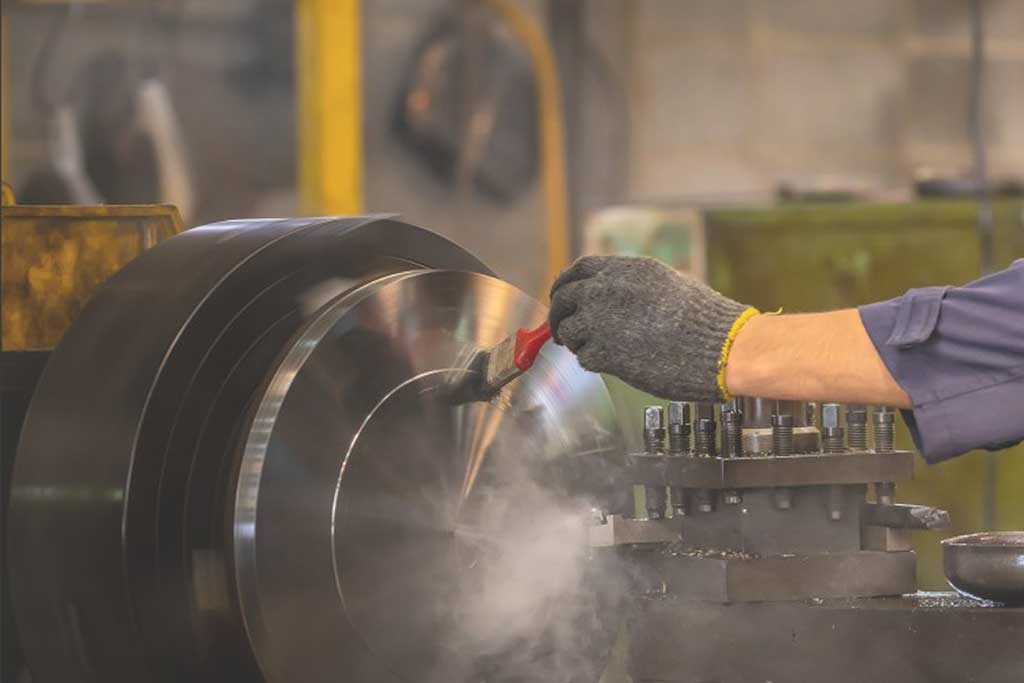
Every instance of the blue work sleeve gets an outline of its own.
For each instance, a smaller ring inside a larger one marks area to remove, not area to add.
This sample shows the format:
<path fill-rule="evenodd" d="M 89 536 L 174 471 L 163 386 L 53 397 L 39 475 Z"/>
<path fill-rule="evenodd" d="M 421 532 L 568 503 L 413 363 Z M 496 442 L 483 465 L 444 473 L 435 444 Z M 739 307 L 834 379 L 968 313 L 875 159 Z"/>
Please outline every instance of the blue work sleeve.
<path fill-rule="evenodd" d="M 1007 447 L 1024 439 L 1024 259 L 1019 259 L 1008 268 L 961 287 L 929 287 L 911 290 L 899 298 L 860 307 L 859 311 L 868 335 L 896 382 L 905 390 L 913 403 L 912 411 L 903 411 L 916 445 L 928 462 L 935 463 L 980 447 L 993 450 Z"/>

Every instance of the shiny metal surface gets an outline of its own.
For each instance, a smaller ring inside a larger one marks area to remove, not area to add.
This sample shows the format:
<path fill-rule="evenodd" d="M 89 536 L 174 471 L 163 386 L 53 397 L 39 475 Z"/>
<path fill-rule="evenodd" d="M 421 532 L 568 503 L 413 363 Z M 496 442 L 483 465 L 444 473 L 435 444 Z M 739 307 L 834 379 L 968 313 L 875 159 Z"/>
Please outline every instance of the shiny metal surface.
<path fill-rule="evenodd" d="M 744 417 L 744 427 L 748 429 L 771 429 L 770 418 L 772 414 L 792 414 L 795 427 L 805 427 L 810 426 L 808 421 L 807 404 L 803 402 L 749 397 L 743 397 L 740 402 Z"/>
<path fill-rule="evenodd" d="M 485 266 L 461 248 L 430 232 L 380 216 L 357 217 L 229 221 L 189 230 L 146 252 L 99 288 L 52 354 L 38 383 L 23 430 L 11 484 L 6 553 L 20 643 L 37 683 L 76 681 L 263 681 L 242 622 L 232 566 L 235 480 L 253 402 L 297 332 L 331 299 L 386 276 L 428 267 L 489 273 Z M 366 372 L 388 371 L 366 364 Z"/>
<path fill-rule="evenodd" d="M 1024 605 L 1024 531 L 974 533 L 942 540 L 945 575 L 950 585 L 965 596 L 1012 605 Z"/>
<path fill-rule="evenodd" d="M 567 495 L 566 483 L 552 476 L 554 462 L 573 455 L 617 450 L 610 399 L 599 377 L 583 371 L 565 349 L 548 344 L 532 369 L 489 403 L 452 404 L 445 389 L 462 379 L 473 355 L 521 327 L 539 324 L 546 314 L 540 305 L 507 283 L 475 273 L 430 271 L 396 275 L 340 296 L 323 308 L 294 341 L 259 398 L 244 448 L 234 505 L 234 560 L 242 615 L 263 672 L 272 681 L 363 681 L 574 680 L 597 662 L 584 652 L 597 636 L 576 623 L 582 601 L 590 614 L 597 592 L 584 582 L 591 565 L 585 552 L 589 497 Z"/>
<path fill-rule="evenodd" d="M 545 350 L 534 369 L 491 403 L 456 406 L 439 398 L 464 374 L 471 355 L 522 325 L 542 320 L 543 310 L 454 244 L 418 227 L 372 217 L 230 221 L 187 231 L 144 254 L 101 287 L 51 356 L 32 400 L 15 465 L 8 533 L 8 555 L 19 635 L 36 683 L 75 681 L 291 681 L 572 680 L 600 660 L 586 649 L 606 636 L 570 627 L 587 614 L 590 626 L 603 590 L 587 582 L 599 564 L 582 555 L 578 486 L 559 465 L 569 455 L 598 460 L 615 453 L 605 388 L 558 347 Z"/>
<path fill-rule="evenodd" d="M 748 429 L 744 428 L 743 433 L 743 443 L 744 451 L 749 454 L 769 453 L 773 451 L 772 432 L 771 428 L 758 428 Z M 819 430 L 815 427 L 795 427 L 793 431 L 793 453 L 815 453 L 821 451 L 821 440 Z"/>

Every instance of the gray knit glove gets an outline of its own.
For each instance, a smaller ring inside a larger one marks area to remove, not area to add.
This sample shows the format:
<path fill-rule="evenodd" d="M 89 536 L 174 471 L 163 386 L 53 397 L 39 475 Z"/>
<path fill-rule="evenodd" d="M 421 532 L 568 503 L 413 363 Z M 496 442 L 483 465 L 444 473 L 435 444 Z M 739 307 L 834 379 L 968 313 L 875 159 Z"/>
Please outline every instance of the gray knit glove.
<path fill-rule="evenodd" d="M 551 289 L 550 324 L 554 341 L 575 352 L 582 367 L 591 371 L 616 375 L 636 388 L 666 399 L 702 401 L 725 400 L 725 388 L 720 379 L 732 337 L 746 319 L 758 311 L 730 299 L 703 284 L 651 258 L 589 256 L 581 258 L 559 275 Z"/>

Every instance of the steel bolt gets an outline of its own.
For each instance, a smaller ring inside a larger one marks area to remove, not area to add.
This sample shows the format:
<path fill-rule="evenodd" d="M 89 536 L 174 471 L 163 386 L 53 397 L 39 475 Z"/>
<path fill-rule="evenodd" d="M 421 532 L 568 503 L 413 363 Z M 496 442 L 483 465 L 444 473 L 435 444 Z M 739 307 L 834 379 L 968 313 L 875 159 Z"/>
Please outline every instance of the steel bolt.
<path fill-rule="evenodd" d="M 697 456 L 704 457 L 713 457 L 717 456 L 716 439 L 716 425 L 714 411 L 714 405 L 710 403 L 697 403 L 695 407 L 696 417 L 694 433 L 694 451 Z M 704 489 L 700 489 L 695 492 L 698 511 L 704 513 L 715 512 L 715 497 L 712 491 Z"/>
<path fill-rule="evenodd" d="M 707 403 L 697 403 L 696 408 L 696 420 L 694 434 L 694 449 L 697 456 L 712 457 L 717 456 L 716 437 L 717 426 L 715 421 L 713 404 Z"/>
<path fill-rule="evenodd" d="M 872 418 L 874 427 L 874 443 L 875 451 L 881 453 L 892 452 L 895 448 L 895 413 L 889 408 L 883 406 L 875 409 L 872 414 Z"/>
<path fill-rule="evenodd" d="M 691 417 L 690 404 L 683 402 L 673 401 L 668 404 L 668 438 L 670 455 L 682 455 L 690 451 Z"/>
<path fill-rule="evenodd" d="M 826 403 L 821 406 L 821 425 L 824 429 L 840 427 L 840 420 L 841 408 L 839 404 L 835 403 Z"/>
<path fill-rule="evenodd" d="M 795 450 L 794 439 L 794 420 L 792 414 L 772 414 L 770 420 L 772 428 L 772 446 L 773 454 L 777 457 L 785 457 L 792 456 Z M 783 487 L 774 490 L 773 495 L 775 507 L 780 510 L 789 510 L 792 506 L 793 491 L 789 488 Z"/>
<path fill-rule="evenodd" d="M 655 455 L 664 453 L 665 432 L 664 423 L 664 411 L 662 407 L 657 405 L 644 407 L 644 442 L 648 454 Z"/>
<path fill-rule="evenodd" d="M 867 449 L 868 445 L 867 410 L 865 406 L 861 405 L 851 405 L 847 407 L 846 415 L 846 419 L 848 434 L 848 444 L 851 449 L 863 451 Z"/>
<path fill-rule="evenodd" d="M 794 438 L 793 415 L 773 415 L 771 417 L 773 451 L 774 455 L 782 457 L 794 455 Z"/>
<path fill-rule="evenodd" d="M 821 422 L 823 453 L 839 453 L 845 450 L 844 444 L 845 430 L 840 424 L 841 406 L 836 403 L 826 403 L 821 406 Z"/>
<path fill-rule="evenodd" d="M 691 409 L 689 403 L 674 401 L 669 403 L 667 409 L 668 431 L 668 451 L 670 456 L 681 456 L 686 454 L 690 451 L 691 423 Z M 688 493 L 681 487 L 671 487 L 670 492 L 670 503 L 676 516 L 685 516 L 689 513 Z"/>
<path fill-rule="evenodd" d="M 742 457 L 744 453 L 743 446 L 743 414 L 738 408 L 730 410 L 724 410 L 722 413 L 722 440 L 721 451 L 724 457 Z"/>
<path fill-rule="evenodd" d="M 743 413 L 735 403 L 730 407 L 724 407 L 721 414 L 722 428 L 722 435 L 721 452 L 723 457 L 730 458 L 736 458 L 744 456 L 743 443 Z M 729 489 L 722 492 L 723 502 L 728 505 L 736 505 L 742 502 L 742 497 L 737 490 Z"/>
<path fill-rule="evenodd" d="M 895 412 L 888 408 L 883 406 L 875 409 L 872 414 L 872 419 L 874 427 L 874 448 L 877 453 L 888 453 L 895 450 Z M 895 482 L 877 482 L 875 486 L 876 500 L 882 504 L 893 504 L 895 491 Z"/>
<path fill-rule="evenodd" d="M 652 405 L 644 408 L 644 441 L 647 454 L 652 456 L 663 455 L 665 447 L 664 410 L 660 405 Z M 645 486 L 645 505 L 649 519 L 660 519 L 665 516 L 667 493 L 665 487 L 655 486 Z"/>

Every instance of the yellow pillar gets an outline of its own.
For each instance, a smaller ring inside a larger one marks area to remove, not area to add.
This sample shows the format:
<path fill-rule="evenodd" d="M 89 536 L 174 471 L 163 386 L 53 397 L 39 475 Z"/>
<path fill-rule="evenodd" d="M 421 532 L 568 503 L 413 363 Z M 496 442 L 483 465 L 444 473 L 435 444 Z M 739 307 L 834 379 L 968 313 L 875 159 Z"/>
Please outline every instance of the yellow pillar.
<path fill-rule="evenodd" d="M 9 116 L 7 46 L 8 44 L 7 23 L 0 14 L 0 178 L 8 181 L 8 140 Z"/>
<path fill-rule="evenodd" d="M 362 189 L 361 25 L 360 0 L 296 0 L 296 30 L 298 180 L 301 210 L 308 214 L 358 214 L 363 210 Z"/>

